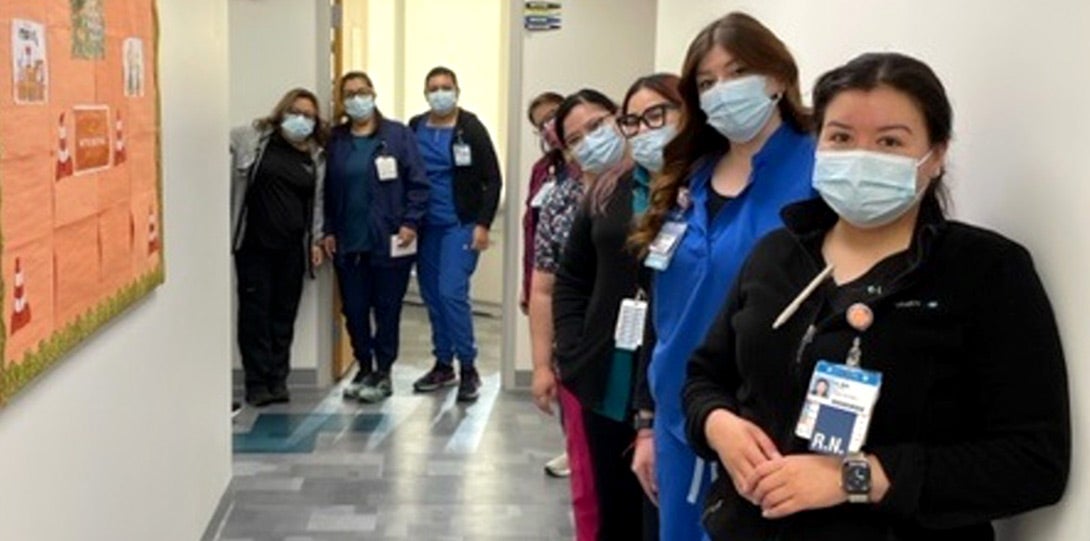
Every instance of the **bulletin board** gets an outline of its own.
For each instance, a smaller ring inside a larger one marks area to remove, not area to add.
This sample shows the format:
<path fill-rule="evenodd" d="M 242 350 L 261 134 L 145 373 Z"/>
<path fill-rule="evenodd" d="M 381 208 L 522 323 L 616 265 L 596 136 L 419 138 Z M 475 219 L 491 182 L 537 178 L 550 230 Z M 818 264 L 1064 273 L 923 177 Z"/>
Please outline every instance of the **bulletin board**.
<path fill-rule="evenodd" d="M 0 407 L 98 329 L 164 282 L 157 62 L 158 27 L 154 0 L 3 0 L 0 4 L 0 260 Z"/>

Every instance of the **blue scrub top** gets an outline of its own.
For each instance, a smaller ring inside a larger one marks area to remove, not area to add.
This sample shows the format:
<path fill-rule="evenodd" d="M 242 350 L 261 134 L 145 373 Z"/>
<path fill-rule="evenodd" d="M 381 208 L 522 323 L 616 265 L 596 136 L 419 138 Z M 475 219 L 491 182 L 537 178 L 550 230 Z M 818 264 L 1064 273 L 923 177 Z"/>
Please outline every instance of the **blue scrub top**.
<path fill-rule="evenodd" d="M 784 124 L 770 138 L 753 158 L 750 182 L 738 196 L 726 202 L 716 217 L 709 217 L 707 207 L 711 177 L 720 156 L 709 156 L 691 176 L 689 182 L 691 204 L 680 215 L 689 225 L 668 268 L 655 274 L 652 285 L 652 318 L 657 338 L 648 372 L 648 382 L 655 405 L 656 425 L 665 426 L 680 442 L 686 442 L 685 418 L 680 401 L 688 360 L 702 341 L 725 302 L 733 281 L 752 248 L 762 236 L 782 226 L 780 211 L 787 204 L 812 197 L 811 178 L 815 147 L 813 138 Z"/>
<path fill-rule="evenodd" d="M 453 184 L 454 170 L 452 147 L 454 127 L 430 127 L 424 122 L 418 128 L 416 136 L 430 184 L 429 204 L 426 223 L 433 226 L 446 226 L 459 224 L 455 205 Z"/>
<path fill-rule="evenodd" d="M 378 139 L 373 136 L 353 136 L 351 140 L 351 150 L 345 161 L 346 188 L 345 215 L 353 218 L 346 221 L 339 248 L 344 253 L 361 253 L 371 251 L 374 243 L 370 236 L 368 221 L 372 197 L 371 186 L 377 179 L 374 163 L 376 151 L 379 145 Z"/>

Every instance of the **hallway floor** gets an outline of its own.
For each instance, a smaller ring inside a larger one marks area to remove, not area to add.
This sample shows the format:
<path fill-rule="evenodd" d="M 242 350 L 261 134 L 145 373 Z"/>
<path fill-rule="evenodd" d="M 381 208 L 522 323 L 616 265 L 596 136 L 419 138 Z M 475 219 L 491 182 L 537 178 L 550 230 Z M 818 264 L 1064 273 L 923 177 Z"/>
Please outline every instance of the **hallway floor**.
<path fill-rule="evenodd" d="M 327 540 L 512 541 L 555 541 L 572 538 L 568 480 L 548 478 L 543 472 L 543 464 L 563 448 L 558 422 L 535 411 L 528 393 L 499 391 L 500 320 L 478 316 L 479 367 L 484 383 L 480 399 L 474 405 L 457 404 L 455 386 L 430 394 L 413 394 L 411 382 L 430 368 L 430 333 L 424 309 L 407 305 L 403 322 L 401 359 L 394 369 L 394 395 L 382 404 L 368 405 L 341 398 L 341 385 L 325 392 L 294 390 L 292 403 L 258 410 L 247 407 L 234 421 L 233 480 L 203 539 L 209 541 L 323 541 Z"/>

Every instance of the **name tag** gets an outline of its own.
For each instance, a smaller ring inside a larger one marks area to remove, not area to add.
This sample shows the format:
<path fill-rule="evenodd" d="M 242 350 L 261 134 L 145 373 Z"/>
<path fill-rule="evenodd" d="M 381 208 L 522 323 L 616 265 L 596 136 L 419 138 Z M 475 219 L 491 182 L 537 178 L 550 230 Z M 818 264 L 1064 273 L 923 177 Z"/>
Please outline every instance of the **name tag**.
<path fill-rule="evenodd" d="M 806 398 L 795 431 L 796 436 L 810 441 L 809 449 L 816 453 L 842 456 L 860 451 L 865 442 L 874 407 L 878 399 L 882 381 L 882 373 L 837 363 L 818 361 L 811 378 Z"/>
<path fill-rule="evenodd" d="M 543 206 L 549 195 L 553 192 L 556 187 L 556 182 L 551 180 L 544 183 L 532 199 L 530 204 L 531 208 L 539 209 Z"/>
<path fill-rule="evenodd" d="M 673 220 L 665 223 L 649 247 L 649 252 L 644 262 L 645 266 L 658 271 L 663 271 L 667 269 L 687 229 L 688 223 Z"/>
<path fill-rule="evenodd" d="M 453 144 L 453 152 L 455 164 L 457 166 L 468 166 L 472 165 L 471 147 L 467 144 L 461 143 Z"/>
<path fill-rule="evenodd" d="M 392 156 L 380 156 L 375 159 L 375 164 L 377 171 L 379 180 L 383 182 L 394 181 L 398 175 L 397 166 L 397 160 Z"/>
<path fill-rule="evenodd" d="M 626 299 L 622 302 L 615 330 L 615 348 L 626 351 L 634 351 L 642 345 L 648 305 L 646 301 L 635 299 Z"/>

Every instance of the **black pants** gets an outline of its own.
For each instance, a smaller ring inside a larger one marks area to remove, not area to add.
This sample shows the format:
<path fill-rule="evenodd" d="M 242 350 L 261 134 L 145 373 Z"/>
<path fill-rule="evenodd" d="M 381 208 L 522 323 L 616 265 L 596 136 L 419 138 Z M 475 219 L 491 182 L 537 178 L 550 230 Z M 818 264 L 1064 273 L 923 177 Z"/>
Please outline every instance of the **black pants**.
<path fill-rule="evenodd" d="M 295 321 L 301 296 L 305 266 L 302 244 L 295 248 L 276 250 L 245 244 L 235 255 L 235 260 L 239 300 L 238 317 L 238 339 L 245 375 L 245 387 L 248 395 L 262 388 L 270 390 L 284 387 L 290 370 L 290 353 Z"/>
<path fill-rule="evenodd" d="M 631 447 L 635 440 L 635 430 L 628 424 L 615 421 L 584 407 L 583 414 L 587 444 L 591 459 L 597 495 L 600 528 L 598 537 L 599 541 L 655 541 L 658 537 L 657 513 L 652 503 L 648 500 L 631 468 Z"/>
<path fill-rule="evenodd" d="M 337 254 L 334 259 L 342 303 L 342 308 L 355 357 L 359 363 L 361 375 L 377 369 L 382 372 L 389 372 L 398 355 L 401 312 L 412 268 L 410 260 L 389 265 L 375 265 L 370 254 L 362 253 Z M 372 331 L 372 315 L 374 319 L 374 327 Z"/>

